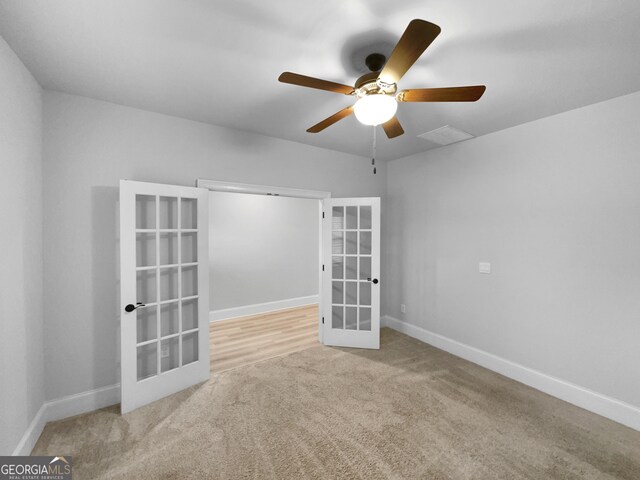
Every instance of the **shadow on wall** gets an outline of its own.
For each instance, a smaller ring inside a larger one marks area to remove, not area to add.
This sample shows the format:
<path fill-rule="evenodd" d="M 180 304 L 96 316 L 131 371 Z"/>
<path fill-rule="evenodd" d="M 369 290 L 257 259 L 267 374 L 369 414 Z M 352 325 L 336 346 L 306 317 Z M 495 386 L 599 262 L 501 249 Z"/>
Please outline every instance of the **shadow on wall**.
<path fill-rule="evenodd" d="M 119 270 L 119 187 L 94 186 L 91 193 L 92 209 L 92 284 L 93 320 L 85 319 L 94 329 L 92 333 L 93 344 L 91 352 L 87 354 L 86 358 L 92 358 L 93 364 L 93 378 L 104 378 L 119 372 L 119 324 L 120 320 L 119 309 L 120 305 Z M 106 384 L 113 384 L 118 382 L 118 378 L 113 378 Z M 93 385 L 96 388 L 104 385 Z M 112 367 L 118 365 L 117 370 Z"/>

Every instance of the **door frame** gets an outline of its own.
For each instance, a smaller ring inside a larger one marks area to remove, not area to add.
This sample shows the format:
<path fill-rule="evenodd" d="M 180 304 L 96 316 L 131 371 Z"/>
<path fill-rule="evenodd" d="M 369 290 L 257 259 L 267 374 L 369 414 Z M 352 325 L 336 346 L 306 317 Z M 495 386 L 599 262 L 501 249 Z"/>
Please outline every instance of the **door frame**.
<path fill-rule="evenodd" d="M 318 317 L 318 339 L 320 343 L 324 343 L 324 330 L 322 322 L 322 318 L 323 314 L 322 310 L 324 290 L 323 273 L 323 200 L 331 198 L 331 192 L 325 191 L 301 189 L 295 188 L 276 186 L 271 186 L 214 180 L 198 178 L 196 181 L 196 187 L 203 188 L 213 191 L 231 193 L 238 193 L 273 196 L 277 196 L 318 200 L 318 238 L 319 242 L 318 257 L 318 296 L 319 300 Z"/>

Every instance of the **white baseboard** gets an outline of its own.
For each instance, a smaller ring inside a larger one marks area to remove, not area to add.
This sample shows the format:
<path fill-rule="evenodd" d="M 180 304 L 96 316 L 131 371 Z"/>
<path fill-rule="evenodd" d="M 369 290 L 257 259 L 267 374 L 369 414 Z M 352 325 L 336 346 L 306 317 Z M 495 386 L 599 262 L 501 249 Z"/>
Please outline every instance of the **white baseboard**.
<path fill-rule="evenodd" d="M 218 310 L 210 311 L 209 318 L 211 322 L 246 316 L 261 314 L 279 310 L 298 307 L 306 305 L 315 304 L 319 303 L 319 295 L 312 295 L 310 296 L 300 297 L 276 301 Z"/>
<path fill-rule="evenodd" d="M 13 453 L 14 456 L 19 456 L 30 455 L 47 422 L 54 421 L 85 413 L 116 404 L 120 402 L 120 384 L 108 386 L 64 397 L 54 400 L 44 402 L 18 444 Z"/>
<path fill-rule="evenodd" d="M 116 404 L 120 402 L 120 384 L 116 384 L 110 386 L 104 387 L 64 397 L 54 400 L 45 402 L 47 422 L 58 420 L 93 411 Z"/>
<path fill-rule="evenodd" d="M 632 428 L 640 431 L 640 408 L 563 380 L 532 369 L 446 337 L 407 323 L 390 316 L 381 317 L 381 326 L 386 326 L 438 348 L 477 364 L 572 404 Z"/>
<path fill-rule="evenodd" d="M 31 452 L 42 432 L 46 424 L 46 407 L 44 403 L 38 411 L 11 455 L 16 456 L 23 456 L 30 455 Z"/>

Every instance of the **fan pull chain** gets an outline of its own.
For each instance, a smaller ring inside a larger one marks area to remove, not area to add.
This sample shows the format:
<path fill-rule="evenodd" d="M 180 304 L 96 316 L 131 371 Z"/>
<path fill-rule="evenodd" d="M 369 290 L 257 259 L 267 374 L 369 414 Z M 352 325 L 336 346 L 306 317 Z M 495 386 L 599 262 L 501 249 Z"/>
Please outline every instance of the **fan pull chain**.
<path fill-rule="evenodd" d="M 376 127 L 374 124 L 373 129 L 373 141 L 372 156 L 372 160 L 371 164 L 373 167 L 373 173 L 375 176 L 376 172 L 375 160 L 376 154 Z"/>

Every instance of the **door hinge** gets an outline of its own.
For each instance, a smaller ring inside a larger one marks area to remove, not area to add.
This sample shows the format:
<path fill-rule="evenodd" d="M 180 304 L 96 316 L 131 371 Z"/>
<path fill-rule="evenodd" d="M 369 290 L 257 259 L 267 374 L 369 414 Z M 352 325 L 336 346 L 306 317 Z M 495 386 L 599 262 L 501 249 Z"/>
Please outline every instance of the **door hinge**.
<path fill-rule="evenodd" d="M 323 263 L 322 267 L 322 271 L 325 271 L 325 267 Z"/>
<path fill-rule="evenodd" d="M 322 324 L 326 323 L 324 321 L 324 317 L 322 317 Z"/>
<path fill-rule="evenodd" d="M 322 217 L 324 220 L 325 216 L 325 212 L 322 212 Z"/>

